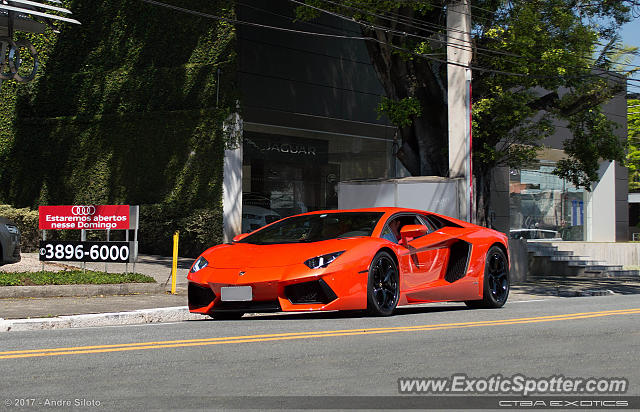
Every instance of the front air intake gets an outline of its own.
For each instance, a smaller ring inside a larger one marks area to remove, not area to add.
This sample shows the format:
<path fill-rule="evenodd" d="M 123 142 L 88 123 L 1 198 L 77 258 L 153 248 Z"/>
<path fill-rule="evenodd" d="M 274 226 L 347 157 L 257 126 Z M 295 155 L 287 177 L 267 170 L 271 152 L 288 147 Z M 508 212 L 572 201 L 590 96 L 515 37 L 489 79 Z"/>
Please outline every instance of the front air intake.
<path fill-rule="evenodd" d="M 289 285 L 285 287 L 285 294 L 288 300 L 293 304 L 325 304 L 335 300 L 337 296 L 325 281 L 321 279 L 313 281 L 300 283 Z"/>
<path fill-rule="evenodd" d="M 212 303 L 216 296 L 209 286 L 201 286 L 191 282 L 189 282 L 188 287 L 188 298 L 189 308 L 195 309 L 205 307 Z"/>

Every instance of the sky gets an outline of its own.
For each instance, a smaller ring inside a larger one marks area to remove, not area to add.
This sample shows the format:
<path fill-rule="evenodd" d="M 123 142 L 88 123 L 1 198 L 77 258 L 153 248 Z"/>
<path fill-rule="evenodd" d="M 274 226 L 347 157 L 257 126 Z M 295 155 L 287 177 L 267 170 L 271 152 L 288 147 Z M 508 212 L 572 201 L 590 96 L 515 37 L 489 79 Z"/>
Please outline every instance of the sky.
<path fill-rule="evenodd" d="M 623 26 L 621 31 L 623 43 L 628 46 L 635 46 L 640 47 L 640 16 L 639 16 Z M 631 93 L 640 93 L 640 81 L 628 83 L 628 91 Z M 640 57 L 638 54 L 631 64 L 638 66 L 640 66 Z M 633 78 L 640 80 L 640 70 L 634 74 Z M 640 54 L 640 49 L 637 53 Z"/>

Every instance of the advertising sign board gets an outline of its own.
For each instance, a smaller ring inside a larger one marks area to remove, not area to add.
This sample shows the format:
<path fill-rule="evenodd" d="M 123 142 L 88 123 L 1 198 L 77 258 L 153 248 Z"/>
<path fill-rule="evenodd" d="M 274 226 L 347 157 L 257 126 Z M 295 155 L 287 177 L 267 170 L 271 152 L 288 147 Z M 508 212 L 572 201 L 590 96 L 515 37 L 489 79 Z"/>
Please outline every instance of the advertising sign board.
<path fill-rule="evenodd" d="M 123 263 L 134 262 L 134 242 L 110 241 L 112 242 L 96 241 L 46 241 L 40 241 L 39 258 L 40 261 L 64 261 L 87 262 Z"/>
<path fill-rule="evenodd" d="M 71 205 L 67 206 L 39 206 L 39 230 L 46 230 L 77 229 L 82 230 L 123 230 L 130 229 L 130 209 L 129 205 Z"/>

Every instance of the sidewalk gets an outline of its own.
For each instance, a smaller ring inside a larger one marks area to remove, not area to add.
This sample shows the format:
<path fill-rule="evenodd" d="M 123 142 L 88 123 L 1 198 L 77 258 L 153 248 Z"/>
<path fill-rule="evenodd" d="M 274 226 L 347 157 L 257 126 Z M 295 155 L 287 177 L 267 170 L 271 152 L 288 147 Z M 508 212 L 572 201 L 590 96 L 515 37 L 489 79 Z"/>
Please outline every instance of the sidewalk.
<path fill-rule="evenodd" d="M 177 275 L 177 295 L 170 295 L 172 259 L 168 257 L 147 255 L 140 255 L 134 271 L 150 276 L 156 280 L 157 284 L 87 285 L 65 285 L 10 287 L 0 287 L 0 331 L 43 329 L 114 324 L 126 324 L 182 320 L 194 317 L 187 310 L 186 276 L 194 259 L 179 257 Z M 83 264 L 78 262 L 39 262 L 37 253 L 23 253 L 21 262 L 0 267 L 0 272 L 23 272 L 45 270 L 54 271 L 82 268 Z M 133 264 L 107 264 L 106 271 L 111 273 L 134 272 Z M 105 264 L 101 263 L 86 263 L 86 269 L 105 271 Z"/>
<path fill-rule="evenodd" d="M 81 285 L 77 286 L 66 286 L 85 296 L 5 298 L 0 300 L 0 331 L 17 330 L 50 329 L 54 328 L 173 321 L 189 319 L 202 319 L 201 315 L 190 314 L 187 309 L 186 278 L 192 259 L 180 258 L 177 280 L 178 287 L 176 296 L 166 292 L 170 287 L 171 258 L 145 255 L 141 256 L 136 266 L 136 272 L 154 277 L 160 285 L 153 286 L 156 291 L 149 293 L 137 293 L 124 295 L 103 293 L 96 296 L 86 296 Z M 633 294 L 640 293 L 640 278 L 570 278 L 549 276 L 545 278 L 518 285 L 512 285 L 509 302 L 528 300 L 584 296 L 598 296 L 612 294 Z M 25 253 L 21 262 L 0 267 L 0 271 L 19 271 L 40 270 L 42 266 L 35 253 Z M 77 263 L 45 263 L 45 270 L 63 270 L 69 266 L 82 267 Z M 124 272 L 124 264 L 109 264 L 107 268 L 110 273 Z M 104 270 L 104 264 L 87 264 L 88 269 Z M 30 288 L 56 290 L 56 286 L 35 286 Z M 161 286 L 169 279 L 166 286 Z M 16 287 L 0 287 L 4 289 Z"/>
<path fill-rule="evenodd" d="M 153 277 L 158 283 L 163 284 L 168 280 L 170 285 L 170 279 L 172 262 L 172 258 L 168 257 L 153 255 L 139 255 L 135 268 L 133 264 L 113 263 L 109 264 L 86 262 L 86 269 L 111 273 L 123 273 L 126 271 L 139 273 Z M 82 262 L 40 262 L 38 258 L 38 253 L 22 253 L 22 258 L 20 262 L 8 265 L 0 266 L 0 272 L 23 272 L 38 271 L 43 269 L 47 271 L 58 271 L 83 267 Z M 189 269 L 194 260 L 190 258 L 179 258 L 177 274 L 178 285 L 182 285 L 186 286 L 187 282 L 186 277 Z"/>

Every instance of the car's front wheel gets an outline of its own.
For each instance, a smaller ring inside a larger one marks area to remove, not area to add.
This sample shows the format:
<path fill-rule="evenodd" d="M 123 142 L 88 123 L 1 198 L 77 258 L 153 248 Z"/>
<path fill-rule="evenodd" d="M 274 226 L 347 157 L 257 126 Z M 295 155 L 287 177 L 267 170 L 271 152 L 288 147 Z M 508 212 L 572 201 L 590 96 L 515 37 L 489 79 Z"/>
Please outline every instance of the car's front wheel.
<path fill-rule="evenodd" d="M 486 260 L 483 285 L 483 299 L 480 300 L 466 301 L 466 305 L 471 308 L 501 308 L 506 302 L 508 297 L 510 286 L 509 270 L 508 261 L 505 253 L 500 247 L 492 246 L 489 250 L 486 256 Z"/>
<path fill-rule="evenodd" d="M 381 251 L 376 254 L 371 263 L 369 270 L 367 294 L 367 310 L 370 314 L 378 316 L 388 316 L 392 314 L 398 302 L 399 296 L 399 275 L 398 268 L 392 256 L 387 251 Z"/>

